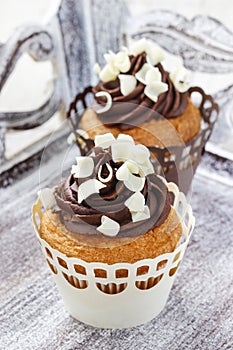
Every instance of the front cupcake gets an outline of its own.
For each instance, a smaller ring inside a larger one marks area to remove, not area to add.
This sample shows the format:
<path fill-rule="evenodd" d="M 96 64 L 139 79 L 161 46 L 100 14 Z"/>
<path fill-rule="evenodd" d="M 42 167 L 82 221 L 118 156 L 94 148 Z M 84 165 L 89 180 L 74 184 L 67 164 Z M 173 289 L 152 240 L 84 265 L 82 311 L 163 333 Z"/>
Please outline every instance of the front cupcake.
<path fill-rule="evenodd" d="M 155 317 L 164 307 L 177 269 L 182 258 L 192 230 L 194 222 L 190 206 L 186 202 L 184 197 L 173 183 L 168 184 L 161 178 L 154 174 L 154 169 L 150 160 L 150 153 L 146 147 L 135 143 L 131 137 L 121 134 L 115 139 L 111 133 L 95 137 L 95 146 L 89 155 L 84 157 L 77 157 L 77 164 L 73 165 L 69 176 L 64 182 L 52 190 L 46 188 L 40 192 L 39 199 L 33 208 L 33 218 L 38 234 L 38 238 L 61 293 L 67 309 L 75 318 L 94 326 L 108 328 L 123 328 L 141 324 Z M 181 201 L 183 206 L 182 213 L 177 212 Z M 40 225 L 36 221 L 36 212 L 40 217 Z M 41 203 L 44 207 L 44 214 L 41 210 Z"/>
<path fill-rule="evenodd" d="M 163 50 L 150 41 L 143 39 L 134 43 L 129 49 L 125 48 L 116 54 L 110 52 L 104 55 L 107 64 L 101 69 L 97 63 L 94 70 L 98 74 L 100 81 L 92 90 L 97 102 L 103 106 L 96 111 L 90 109 L 83 116 L 81 120 L 81 128 L 88 132 L 89 137 L 93 139 L 95 135 L 102 134 L 110 131 L 116 136 L 120 133 L 126 133 L 132 136 L 135 140 L 148 146 L 152 146 L 156 145 L 161 147 L 176 146 L 180 143 L 177 138 L 177 133 L 182 142 L 186 143 L 195 137 L 199 133 L 201 122 L 201 115 L 199 110 L 192 102 L 190 96 L 190 72 L 183 67 L 178 67 L 169 72 L 165 70 L 161 62 L 164 58 Z M 167 120 L 174 127 L 169 129 Z"/>

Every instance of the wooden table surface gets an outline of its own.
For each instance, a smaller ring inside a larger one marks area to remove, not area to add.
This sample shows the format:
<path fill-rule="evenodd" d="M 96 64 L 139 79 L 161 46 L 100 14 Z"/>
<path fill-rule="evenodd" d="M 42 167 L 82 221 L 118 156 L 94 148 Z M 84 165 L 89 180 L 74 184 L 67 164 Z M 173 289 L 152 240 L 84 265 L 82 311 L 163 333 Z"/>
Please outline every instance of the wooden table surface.
<path fill-rule="evenodd" d="M 164 311 L 152 321 L 144 325 L 126 330 L 106 330 L 89 327 L 75 320 L 66 312 L 50 272 L 44 260 L 32 226 L 31 217 L 31 207 L 36 198 L 38 188 L 56 183 L 60 157 L 64 157 L 63 144 L 59 143 L 51 152 L 50 156 L 39 169 L 38 164 L 9 187 L 1 190 L 0 202 L 1 216 L 0 245 L 1 249 L 0 260 L 0 349 L 41 350 L 103 349 L 162 350 L 233 350 L 233 272 L 233 237 L 232 233 L 233 219 L 232 205 L 233 201 L 233 188 L 202 176 L 200 171 L 195 175 L 191 200 L 196 218 L 196 227 Z M 43 179 L 39 182 L 39 172 Z M 204 161 L 200 169 L 206 166 Z"/>

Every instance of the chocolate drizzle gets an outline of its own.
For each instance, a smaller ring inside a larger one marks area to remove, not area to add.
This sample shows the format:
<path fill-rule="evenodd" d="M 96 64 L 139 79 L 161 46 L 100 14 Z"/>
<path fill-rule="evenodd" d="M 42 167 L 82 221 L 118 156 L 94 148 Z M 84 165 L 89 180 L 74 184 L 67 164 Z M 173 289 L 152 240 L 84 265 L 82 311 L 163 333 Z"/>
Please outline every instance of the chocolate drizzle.
<path fill-rule="evenodd" d="M 95 94 L 100 91 L 108 92 L 112 96 L 113 106 L 109 111 L 98 115 L 102 122 L 109 125 L 113 124 L 118 126 L 122 130 L 128 129 L 141 124 L 150 120 L 156 116 L 158 119 L 161 115 L 167 118 L 173 118 L 182 114 L 187 107 L 189 92 L 181 93 L 175 89 L 175 87 L 169 78 L 169 74 L 160 63 L 156 66 L 159 70 L 162 77 L 162 81 L 168 85 L 168 90 L 160 95 L 157 102 L 155 103 L 144 94 L 145 85 L 139 82 L 134 90 L 130 94 L 123 96 L 120 91 L 120 83 L 119 79 L 107 83 L 99 82 L 93 89 L 93 93 Z M 130 74 L 134 76 L 142 67 L 146 62 L 146 54 L 144 53 L 137 56 L 130 56 L 131 68 L 126 74 Z M 101 104 L 105 103 L 104 98 L 96 98 L 97 102 Z M 128 102 L 127 104 L 123 104 L 120 102 Z"/>
<path fill-rule="evenodd" d="M 104 151 L 101 147 L 96 147 L 92 156 L 95 164 L 93 174 L 89 177 L 84 179 L 82 178 L 76 179 L 72 174 L 56 189 L 55 196 L 61 221 L 67 229 L 75 233 L 91 235 L 101 235 L 97 228 L 101 223 L 101 216 L 105 215 L 116 221 L 120 224 L 120 231 L 116 237 L 134 237 L 145 233 L 157 226 L 160 226 L 166 219 L 170 211 L 170 207 L 172 200 L 171 196 L 162 180 L 154 174 L 148 175 L 143 190 L 140 192 L 144 195 L 146 204 L 150 210 L 150 218 L 137 222 L 132 222 L 131 214 L 128 208 L 124 204 L 127 199 L 134 193 L 127 188 L 122 181 L 118 181 L 115 175 L 117 170 L 123 163 L 113 163 L 110 149 Z M 99 168 L 102 166 L 101 175 L 102 178 L 107 178 L 109 173 L 106 163 L 110 166 L 113 171 L 113 175 L 106 184 L 105 188 L 101 189 L 99 194 L 93 194 L 80 204 L 78 202 L 78 188 L 80 184 L 89 179 L 98 179 Z"/>

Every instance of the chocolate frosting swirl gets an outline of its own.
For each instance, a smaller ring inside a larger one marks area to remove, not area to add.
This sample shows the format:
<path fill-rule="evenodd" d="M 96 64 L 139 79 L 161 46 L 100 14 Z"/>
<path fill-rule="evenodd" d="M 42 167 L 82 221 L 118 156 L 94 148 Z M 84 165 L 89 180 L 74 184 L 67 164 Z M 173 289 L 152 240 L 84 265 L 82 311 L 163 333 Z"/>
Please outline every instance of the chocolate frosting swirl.
<path fill-rule="evenodd" d="M 121 130 L 129 129 L 155 118 L 159 118 L 161 114 L 165 118 L 173 118 L 178 116 L 184 112 L 187 107 L 189 92 L 181 93 L 176 89 L 169 77 L 169 74 L 160 63 L 156 65 L 162 76 L 162 81 L 168 85 L 168 91 L 165 92 L 159 95 L 157 103 L 155 103 L 144 94 L 144 89 L 145 85 L 139 82 L 135 88 L 130 94 L 123 96 L 120 91 L 120 82 L 118 78 L 116 80 L 109 82 L 99 82 L 93 89 L 93 93 L 95 94 L 100 91 L 108 92 L 112 96 L 113 106 L 109 111 L 99 114 L 98 115 L 102 122 L 109 125 L 113 124 L 118 126 Z M 134 76 L 142 67 L 146 62 L 146 54 L 144 53 L 135 56 L 129 56 L 131 64 L 130 70 L 125 74 L 130 74 Z M 101 104 L 105 104 L 105 99 L 100 97 L 95 99 Z M 120 103 L 122 102 L 129 102 L 126 104 Z M 137 107 L 134 106 L 136 103 Z"/>
<path fill-rule="evenodd" d="M 153 174 L 146 176 L 145 185 L 141 192 L 145 198 L 145 201 L 150 210 L 150 218 L 142 221 L 132 222 L 131 213 L 124 203 L 134 192 L 125 187 L 124 182 L 117 180 L 115 175 L 117 170 L 122 164 L 113 162 L 110 148 L 104 151 L 101 147 L 96 147 L 92 156 L 94 163 L 94 169 L 93 173 L 90 177 L 78 179 L 71 175 L 59 186 L 55 189 L 55 198 L 57 203 L 58 209 L 56 209 L 60 216 L 61 221 L 67 229 L 75 233 L 90 235 L 101 235 L 97 228 L 101 223 L 101 218 L 104 214 L 120 224 L 120 230 L 117 237 L 134 237 L 145 233 L 157 226 L 160 226 L 166 219 L 170 211 L 170 207 L 172 200 L 171 196 L 166 186 L 160 178 Z M 100 190 L 98 194 L 93 194 L 80 204 L 77 201 L 78 188 L 80 184 L 89 179 L 98 179 L 98 173 L 101 165 L 102 167 L 101 175 L 103 179 L 108 177 L 108 171 L 106 163 L 110 165 L 113 171 L 113 177 L 106 183 L 106 187 Z"/>

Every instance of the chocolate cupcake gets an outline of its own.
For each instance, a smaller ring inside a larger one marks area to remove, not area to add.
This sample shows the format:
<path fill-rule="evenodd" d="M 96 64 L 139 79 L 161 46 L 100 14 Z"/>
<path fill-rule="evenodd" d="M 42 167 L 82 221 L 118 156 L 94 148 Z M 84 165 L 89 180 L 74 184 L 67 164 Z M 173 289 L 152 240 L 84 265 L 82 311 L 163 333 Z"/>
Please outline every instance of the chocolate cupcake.
<path fill-rule="evenodd" d="M 84 114 L 81 120 L 81 128 L 89 133 L 89 137 L 93 139 L 95 135 L 111 132 L 116 136 L 120 133 L 126 133 L 134 137 L 135 141 L 142 143 L 147 146 L 152 146 L 157 145 L 161 147 L 177 146 L 178 142 L 177 133 L 182 143 L 186 143 L 195 137 L 200 130 L 201 120 L 201 115 L 199 110 L 193 103 L 190 97 L 189 89 L 190 81 L 190 74 L 188 70 L 183 67 L 178 67 L 169 73 L 164 68 L 161 62 L 164 58 L 163 51 L 151 42 L 143 39 L 135 43 L 130 48 L 115 54 L 111 52 L 105 55 L 107 63 L 102 70 L 96 64 L 95 69 L 99 76 L 100 81 L 92 90 L 97 102 L 105 107 L 96 112 L 93 110 L 87 110 Z M 167 121 L 174 127 L 169 129 Z"/>
<path fill-rule="evenodd" d="M 77 164 L 73 165 L 69 177 L 53 190 L 45 189 L 40 192 L 40 198 L 33 208 L 33 217 L 39 240 L 63 297 L 66 307 L 72 315 L 83 322 L 97 326 L 111 328 L 123 328 L 142 323 L 152 318 L 161 311 L 166 301 L 176 271 L 181 260 L 194 224 L 191 209 L 174 184 L 167 184 L 165 180 L 155 174 L 150 158 L 150 153 L 146 147 L 135 143 L 131 137 L 120 133 L 116 140 L 112 134 L 96 135 L 94 147 L 89 155 L 77 157 Z M 141 295 L 141 291 L 158 294 L 161 287 L 165 293 L 150 307 L 151 299 Z M 139 315 L 132 310 L 139 300 L 146 309 Z M 180 200 L 183 205 L 183 212 L 179 214 L 178 209 Z M 36 221 L 36 212 L 40 219 L 40 226 Z M 43 214 L 41 210 L 42 202 L 45 209 Z M 106 300 L 111 295 L 118 297 Z M 132 289 L 136 300 L 132 300 Z M 128 316 L 124 317 L 127 309 Z"/>
<path fill-rule="evenodd" d="M 83 93 L 78 94 L 75 99 L 70 105 L 67 115 L 72 124 L 73 138 L 81 148 L 81 154 L 86 154 L 93 145 L 94 136 L 111 132 L 116 138 L 119 133 L 130 135 L 137 142 L 146 145 L 157 158 L 160 164 L 156 171 L 170 181 L 175 182 L 183 192 L 187 193 L 196 169 L 204 151 L 204 147 L 210 136 L 218 114 L 218 107 L 210 95 L 206 95 L 200 87 L 190 87 L 190 73 L 183 67 L 179 67 L 169 72 L 165 70 L 161 62 L 164 57 L 163 51 L 152 42 L 142 39 L 132 45 L 131 49 L 125 49 L 115 54 L 111 52 L 105 55 L 107 63 L 102 70 L 97 63 L 94 71 L 99 74 L 100 82 L 95 86 L 86 88 Z M 200 100 L 197 107 L 192 100 L 194 94 L 199 94 Z M 87 98 L 90 94 L 95 98 L 93 103 L 87 103 Z M 84 108 L 84 112 L 80 114 L 80 103 Z"/>

